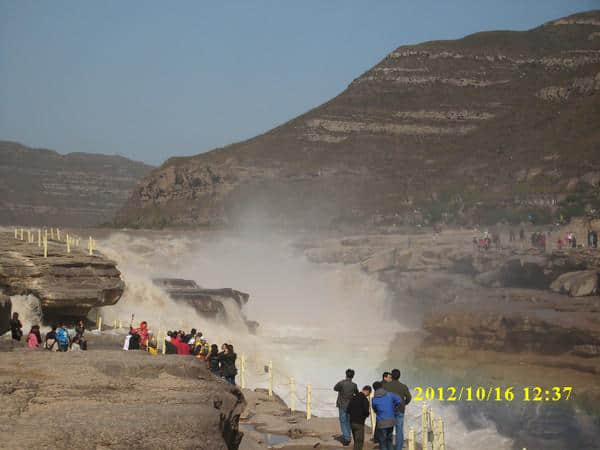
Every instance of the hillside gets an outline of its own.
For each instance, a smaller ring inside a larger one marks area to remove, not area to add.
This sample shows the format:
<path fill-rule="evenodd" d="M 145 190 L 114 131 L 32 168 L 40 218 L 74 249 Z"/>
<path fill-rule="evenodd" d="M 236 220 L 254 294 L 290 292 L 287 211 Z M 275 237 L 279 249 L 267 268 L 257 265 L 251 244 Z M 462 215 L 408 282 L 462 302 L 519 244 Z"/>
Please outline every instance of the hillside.
<path fill-rule="evenodd" d="M 547 221 L 554 215 L 575 213 L 591 207 L 600 208 L 598 188 L 600 174 L 600 11 L 592 11 L 557 20 L 525 32 L 501 31 L 477 33 L 455 41 L 436 41 L 398 48 L 350 84 L 342 94 L 324 104 L 258 137 L 193 157 L 169 159 L 142 182 L 117 217 L 116 223 L 136 226 L 270 224 L 281 226 L 329 226 L 339 224 L 411 224 L 441 221 L 460 223 L 492 223 L 504 217 L 515 222 L 533 214 Z"/>
<path fill-rule="evenodd" d="M 0 141 L 0 224 L 91 226 L 111 221 L 115 213 L 125 202 L 137 183 L 151 171 L 152 167 L 123 157 L 97 154 L 73 153 L 62 155 L 54 151 L 42 149 L 33 149 L 14 142 Z"/>

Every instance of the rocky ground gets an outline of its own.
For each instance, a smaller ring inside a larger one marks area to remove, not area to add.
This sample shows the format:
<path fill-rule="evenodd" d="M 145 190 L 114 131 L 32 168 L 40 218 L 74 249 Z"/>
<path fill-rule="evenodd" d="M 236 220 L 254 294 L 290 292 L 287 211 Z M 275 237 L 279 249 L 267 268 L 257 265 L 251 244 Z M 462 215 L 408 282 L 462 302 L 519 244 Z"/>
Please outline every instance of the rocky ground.
<path fill-rule="evenodd" d="M 30 350 L 21 345 L 13 346 L 9 339 L 2 338 L 0 356 L 0 448 L 157 449 L 237 449 L 242 436 L 238 431 L 238 419 L 244 408 L 245 402 L 240 390 L 214 378 L 196 359 L 173 355 L 153 357 L 144 352 L 115 350 L 117 344 L 111 336 L 106 339 L 90 336 L 90 351 L 60 353 Z"/>
<path fill-rule="evenodd" d="M 270 444 L 271 448 L 281 448 L 291 450 L 307 450 L 317 448 L 322 449 L 345 448 L 333 437 L 340 434 L 339 421 L 335 418 L 322 418 L 314 416 L 308 421 L 304 411 L 291 412 L 289 407 L 277 396 L 269 397 L 267 391 L 262 389 L 253 390 L 245 389 L 244 394 L 247 404 L 243 414 L 240 419 L 240 427 L 246 433 L 239 449 L 244 450 L 261 449 Z M 367 442 L 365 448 L 368 450 L 373 448 L 372 443 Z M 369 428 L 364 431 L 368 434 Z"/>
<path fill-rule="evenodd" d="M 234 449 L 255 450 L 269 448 L 283 448 L 291 450 L 330 449 L 344 447 L 333 437 L 339 434 L 338 419 L 313 417 L 306 421 L 305 412 L 292 412 L 278 396 L 269 397 L 265 390 L 237 389 L 215 378 L 196 359 L 171 355 L 151 356 L 144 352 L 119 350 L 122 336 L 88 334 L 89 351 L 60 353 L 26 349 L 25 343 L 15 343 L 6 335 L 0 338 L 0 400 L 3 407 L 0 413 L 0 448 L 20 448 L 147 449 Z M 373 448 L 372 443 L 367 441 L 366 450 Z"/>

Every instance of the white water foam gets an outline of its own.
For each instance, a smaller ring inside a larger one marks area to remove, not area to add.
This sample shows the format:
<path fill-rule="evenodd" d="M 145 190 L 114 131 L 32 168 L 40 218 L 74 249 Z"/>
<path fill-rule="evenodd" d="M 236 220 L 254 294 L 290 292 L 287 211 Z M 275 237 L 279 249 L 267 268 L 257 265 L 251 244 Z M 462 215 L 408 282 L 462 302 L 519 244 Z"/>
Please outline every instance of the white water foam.
<path fill-rule="evenodd" d="M 357 371 L 356 382 L 361 385 L 370 384 L 381 377 L 376 368 L 387 358 L 390 343 L 397 332 L 407 330 L 391 316 L 390 299 L 385 285 L 365 273 L 356 265 L 314 264 L 294 252 L 288 240 L 281 238 L 260 239 L 211 233 L 177 234 L 133 232 L 129 233 L 114 233 L 99 243 L 99 249 L 117 262 L 128 288 L 116 306 L 102 308 L 102 314 L 109 323 L 115 319 L 127 320 L 134 313 L 136 323 L 147 319 L 151 329 L 163 328 L 188 330 L 193 327 L 202 331 L 211 343 L 232 342 L 238 355 L 245 354 L 248 360 L 247 384 L 252 387 L 267 387 L 267 377 L 263 367 L 273 360 L 275 392 L 290 404 L 289 376 L 295 377 L 297 389 L 297 407 L 303 409 L 307 383 L 313 384 L 313 413 L 324 416 L 337 416 L 333 385 L 344 376 L 345 368 L 352 367 Z M 260 322 L 257 336 L 249 335 L 235 302 L 225 302 L 226 314 L 233 319 L 227 324 L 204 319 L 191 307 L 173 300 L 150 281 L 154 277 L 172 277 L 192 279 L 203 287 L 212 288 L 229 287 L 250 293 L 250 301 L 243 309 L 250 319 Z M 477 430 L 467 430 L 460 420 L 456 408 L 443 405 L 434 405 L 436 412 L 442 414 L 447 424 L 447 448 L 510 448 L 511 441 L 499 436 L 492 423 Z M 418 423 L 419 405 L 408 407 L 406 424 Z"/>

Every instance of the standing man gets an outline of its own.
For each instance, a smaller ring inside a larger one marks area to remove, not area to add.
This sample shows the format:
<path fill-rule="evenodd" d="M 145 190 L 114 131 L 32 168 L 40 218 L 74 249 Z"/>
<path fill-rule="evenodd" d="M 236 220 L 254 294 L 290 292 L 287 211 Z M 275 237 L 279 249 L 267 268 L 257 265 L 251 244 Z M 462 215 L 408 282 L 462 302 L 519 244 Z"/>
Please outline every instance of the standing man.
<path fill-rule="evenodd" d="M 351 369 L 346 369 L 346 378 L 336 384 L 333 388 L 338 394 L 336 405 L 339 411 L 339 418 L 342 437 L 342 444 L 347 447 L 351 441 L 351 432 L 350 419 L 347 410 L 349 404 L 354 395 L 358 393 L 358 387 L 352 380 L 355 374 L 355 371 Z"/>
<path fill-rule="evenodd" d="M 350 402 L 347 409 L 349 416 L 354 443 L 353 450 L 363 450 L 364 442 L 364 424 L 367 417 L 369 417 L 370 412 L 369 397 L 372 390 L 369 385 L 363 387 L 362 391 L 353 397 Z"/>
<path fill-rule="evenodd" d="M 377 418 L 376 429 L 377 440 L 381 450 L 393 450 L 393 430 L 396 423 L 396 412 L 402 404 L 402 399 L 396 394 L 384 391 L 382 382 L 376 381 L 373 385 L 373 389 L 375 390 L 374 397 L 372 401 L 372 406 Z"/>
<path fill-rule="evenodd" d="M 402 450 L 404 441 L 403 427 L 404 421 L 405 408 L 410 402 L 412 398 L 409 390 L 407 386 L 399 381 L 401 374 L 400 369 L 393 369 L 391 373 L 390 380 L 383 383 L 383 388 L 388 392 L 398 395 L 401 399 L 402 403 L 398 408 L 396 412 L 396 421 L 395 425 L 396 429 L 396 441 L 395 450 Z"/>
<path fill-rule="evenodd" d="M 12 318 L 10 321 L 10 326 L 12 338 L 14 340 L 20 341 L 22 336 L 23 336 L 22 328 L 22 324 L 19 319 L 19 315 L 17 312 L 13 313 Z"/>

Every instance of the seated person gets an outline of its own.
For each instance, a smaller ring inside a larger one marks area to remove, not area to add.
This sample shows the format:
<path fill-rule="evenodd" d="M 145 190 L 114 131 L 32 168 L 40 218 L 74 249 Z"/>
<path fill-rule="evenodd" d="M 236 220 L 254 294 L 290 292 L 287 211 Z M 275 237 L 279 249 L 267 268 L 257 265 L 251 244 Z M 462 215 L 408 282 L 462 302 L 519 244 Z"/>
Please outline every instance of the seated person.
<path fill-rule="evenodd" d="M 40 349 L 42 341 L 40 333 L 40 327 L 37 325 L 33 325 L 31 328 L 27 338 L 27 342 L 28 348 L 36 349 Z"/>
<path fill-rule="evenodd" d="M 58 347 L 56 335 L 57 326 L 53 324 L 51 331 L 48 332 L 45 337 L 45 344 L 44 348 L 47 350 L 54 351 L 58 351 Z"/>
<path fill-rule="evenodd" d="M 69 351 L 81 351 L 80 338 L 77 334 L 72 340 L 70 346 Z"/>
<path fill-rule="evenodd" d="M 166 348 L 165 353 L 168 354 L 177 354 L 177 347 L 173 344 L 172 339 L 173 341 L 173 333 L 172 331 L 168 331 L 167 336 L 165 340 Z"/>

